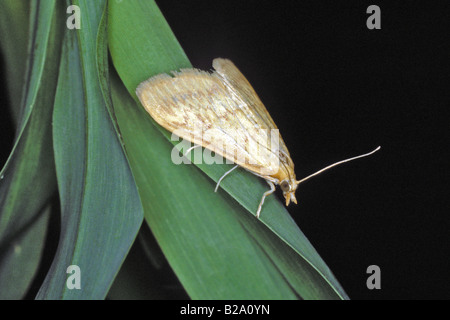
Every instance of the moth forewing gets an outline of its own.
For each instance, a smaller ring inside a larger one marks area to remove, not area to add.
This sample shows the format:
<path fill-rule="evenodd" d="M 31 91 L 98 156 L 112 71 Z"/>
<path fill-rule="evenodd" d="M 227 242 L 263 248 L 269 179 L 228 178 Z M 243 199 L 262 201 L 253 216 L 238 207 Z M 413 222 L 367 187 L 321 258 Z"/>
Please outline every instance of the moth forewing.
<path fill-rule="evenodd" d="M 182 69 L 178 72 L 172 72 L 173 77 L 165 74 L 155 76 L 141 83 L 136 90 L 137 95 L 146 110 L 158 124 L 182 138 L 190 141 L 216 153 L 228 160 L 265 179 L 274 183 L 280 182 L 275 177 L 279 171 L 279 154 L 289 154 L 274 122 L 254 90 L 247 80 L 231 61 L 219 58 L 212 61 L 216 72 L 210 73 L 194 69 Z M 276 142 L 273 138 L 272 130 L 276 130 Z"/>

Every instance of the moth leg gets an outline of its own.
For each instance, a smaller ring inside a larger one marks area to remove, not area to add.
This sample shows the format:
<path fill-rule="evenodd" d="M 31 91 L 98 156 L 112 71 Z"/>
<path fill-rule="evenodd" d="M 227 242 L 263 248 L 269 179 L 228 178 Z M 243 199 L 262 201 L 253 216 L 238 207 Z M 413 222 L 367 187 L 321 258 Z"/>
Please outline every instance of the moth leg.
<path fill-rule="evenodd" d="M 195 145 L 191 147 L 182 155 L 185 157 L 194 149 L 202 146 L 200 145 Z"/>
<path fill-rule="evenodd" d="M 273 182 L 269 180 L 266 180 L 266 181 L 269 185 L 271 188 L 270 190 L 265 192 L 262 197 L 260 204 L 259 204 L 256 216 L 259 219 L 260 214 L 262 207 L 264 203 L 265 197 L 271 194 L 275 191 L 275 186 Z"/>
<path fill-rule="evenodd" d="M 218 181 L 215 188 L 214 192 L 217 192 L 219 186 L 221 181 L 225 178 L 225 176 L 232 172 L 234 170 L 239 166 L 237 165 L 235 166 L 231 169 L 226 172 Z"/>

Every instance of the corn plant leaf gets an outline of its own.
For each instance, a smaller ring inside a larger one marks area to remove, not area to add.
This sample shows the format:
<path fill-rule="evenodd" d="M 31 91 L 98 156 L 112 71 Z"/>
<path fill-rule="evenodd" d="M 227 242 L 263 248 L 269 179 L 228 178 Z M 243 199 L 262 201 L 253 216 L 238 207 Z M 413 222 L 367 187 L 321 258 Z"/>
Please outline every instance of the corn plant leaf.
<path fill-rule="evenodd" d="M 62 208 L 61 237 L 55 258 L 48 274 L 38 294 L 37 299 L 104 299 L 135 238 L 143 219 L 142 207 L 131 172 L 113 123 L 105 100 L 108 78 L 107 64 L 98 60 L 106 58 L 106 1 L 75 1 L 82 13 L 82 28 L 77 31 L 67 30 L 64 41 L 53 119 L 54 126 L 53 134 L 56 168 Z M 81 290 L 69 289 L 66 285 L 66 268 L 71 265 L 79 266 L 81 273 Z"/>
<path fill-rule="evenodd" d="M 25 77 L 18 75 L 11 76 L 10 95 L 17 95 L 19 91 L 24 92 L 19 106 L 17 97 L 12 97 L 10 101 L 12 105 L 17 127 L 14 145 L 5 165 L 0 172 L 0 260 L 0 272 L 3 278 L 13 282 L 14 274 L 22 273 L 17 282 L 9 283 L 9 286 L 15 285 L 14 290 L 3 291 L 2 298 L 16 298 L 25 294 L 38 267 L 45 237 L 48 214 L 41 214 L 56 190 L 51 134 L 51 119 L 53 102 L 57 79 L 57 70 L 60 54 L 62 27 L 61 15 L 57 14 L 58 6 L 57 1 L 34 1 L 29 4 L 30 16 L 28 46 L 33 53 L 29 55 L 28 62 L 23 61 L 23 52 L 18 52 L 16 58 L 11 50 L 26 47 L 22 42 L 27 40 L 23 31 L 13 30 L 13 34 L 22 35 L 14 43 L 10 41 L 2 41 L 2 49 L 6 53 L 7 64 L 12 66 L 20 64 L 27 65 Z M 21 22 L 25 25 L 15 27 L 26 28 L 28 24 L 21 11 L 28 12 L 28 7 L 7 2 L 2 5 L 10 5 L 9 10 L 1 14 L 12 14 L 7 20 L 17 16 L 17 23 Z M 28 256 L 27 264 L 23 263 L 25 253 L 34 252 Z M 22 72 L 23 67 L 18 67 L 17 72 Z"/>
<path fill-rule="evenodd" d="M 29 30 L 30 14 L 36 15 L 36 11 L 30 12 L 30 1 L 25 1 L 5 0 L 0 2 L 0 46 L 4 61 L 5 79 L 7 79 L 6 85 L 8 89 L 8 95 L 11 108 L 10 108 L 14 122 L 17 123 L 21 112 L 21 104 L 23 85 L 27 63 L 27 53 Z"/>
<path fill-rule="evenodd" d="M 225 179 L 221 189 L 217 194 L 213 192 L 215 183 L 230 167 L 229 165 L 176 165 L 170 160 L 174 142 L 170 142 L 170 134 L 156 124 L 145 112 L 136 99 L 135 89 L 140 82 L 153 75 L 191 66 L 156 5 L 153 1 L 112 1 L 110 5 L 109 46 L 114 65 L 129 95 L 116 78 L 112 78 L 112 92 L 115 113 L 143 204 L 145 218 L 169 262 L 189 295 L 195 299 L 345 299 L 346 294 L 322 259 L 290 217 L 282 203 L 274 197 L 267 198 L 260 220 L 255 219 L 254 215 L 262 193 L 267 190 L 267 185 L 258 178 L 246 172 L 236 171 Z"/>

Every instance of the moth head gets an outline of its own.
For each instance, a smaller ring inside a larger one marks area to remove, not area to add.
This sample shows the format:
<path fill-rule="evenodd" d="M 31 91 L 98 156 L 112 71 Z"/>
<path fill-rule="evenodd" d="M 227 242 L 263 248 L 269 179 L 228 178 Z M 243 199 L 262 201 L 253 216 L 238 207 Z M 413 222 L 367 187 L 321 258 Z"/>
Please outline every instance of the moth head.
<path fill-rule="evenodd" d="M 285 197 L 286 201 L 286 206 L 288 206 L 291 201 L 297 204 L 297 201 L 295 195 L 296 190 L 298 185 L 298 182 L 294 179 L 285 179 L 280 182 L 280 187 L 283 192 L 283 196 Z"/>
<path fill-rule="evenodd" d="M 320 170 L 300 180 L 295 180 L 295 175 L 284 179 L 279 183 L 286 201 L 286 206 L 288 206 L 291 201 L 297 204 L 297 201 L 295 196 L 295 192 L 299 184 L 331 168 L 341 164 L 347 162 L 364 157 L 368 156 L 379 150 L 381 147 L 379 146 L 374 150 L 368 153 L 364 154 L 354 157 L 339 161 Z M 292 168 L 293 170 L 293 165 Z"/>

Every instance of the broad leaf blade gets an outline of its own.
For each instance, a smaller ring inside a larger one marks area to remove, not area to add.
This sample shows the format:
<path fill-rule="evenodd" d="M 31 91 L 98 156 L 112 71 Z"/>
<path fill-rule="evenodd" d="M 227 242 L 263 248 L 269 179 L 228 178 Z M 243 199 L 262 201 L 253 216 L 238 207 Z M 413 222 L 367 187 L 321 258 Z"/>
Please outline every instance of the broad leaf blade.
<path fill-rule="evenodd" d="M 79 45 L 75 31 L 68 31 L 64 42 L 58 87 L 55 101 L 54 124 L 53 136 L 54 140 L 56 166 L 62 206 L 62 235 L 55 259 L 37 298 L 42 299 L 101 299 L 105 297 L 138 231 L 143 219 L 142 208 L 131 171 L 107 109 L 100 82 L 107 81 L 108 71 L 105 64 L 97 65 L 97 55 L 105 49 L 106 1 L 78 1 L 77 4 L 83 14 L 83 27 L 78 31 Z M 81 268 L 82 290 L 68 290 L 66 286 L 66 268 L 70 265 L 77 265 Z"/>
<path fill-rule="evenodd" d="M 16 236 L 10 245 L 0 252 L 0 300 L 13 300 L 22 299 L 27 292 L 34 278 L 39 265 L 44 248 L 45 239 L 47 233 L 49 216 L 52 208 L 48 205 L 41 213 L 36 216 L 36 220 Z"/>
<path fill-rule="evenodd" d="M 30 9 L 30 1 L 4 0 L 0 2 L 0 45 L 4 60 L 5 75 L 6 83 L 8 90 L 9 99 L 11 106 L 12 116 L 16 124 L 20 115 L 20 107 L 23 89 L 23 82 L 25 75 L 27 54 L 29 25 Z"/>
<path fill-rule="evenodd" d="M 13 83 L 10 89 L 10 94 L 18 94 L 20 81 L 23 81 L 23 94 L 21 106 L 13 105 L 17 121 L 16 140 L 12 151 L 6 163 L 0 173 L 0 252 L 3 252 L 0 272 L 7 277 L 16 271 L 26 273 L 16 285 L 14 296 L 24 295 L 38 267 L 46 230 L 46 222 L 48 214 L 39 216 L 56 190 L 51 134 L 51 118 L 53 101 L 57 78 L 57 68 L 60 52 L 60 38 L 62 27 L 60 15 L 56 14 L 58 6 L 55 1 L 31 2 L 31 14 L 29 48 L 33 48 L 33 53 L 28 60 L 28 69 L 24 80 L 12 76 Z M 22 253 L 32 251 L 36 253 L 30 256 L 25 266 L 22 254 L 6 254 L 20 243 Z M 10 100 L 14 105 L 19 100 L 14 98 Z M 14 58 L 11 62 L 15 64 L 20 63 Z M 17 44 L 17 48 L 25 46 Z M 19 52 L 17 58 L 23 55 Z"/>
<path fill-rule="evenodd" d="M 142 107 L 125 97 L 118 84 L 113 81 L 113 100 L 118 122 L 143 203 L 146 220 L 171 265 L 192 298 L 232 298 L 236 299 L 291 298 L 319 299 L 348 298 L 326 265 L 290 217 L 282 204 L 273 197 L 267 199 L 261 221 L 256 220 L 248 213 L 255 212 L 261 196 L 268 188 L 262 181 L 249 173 L 236 172 L 225 179 L 223 186 L 226 192 L 213 193 L 214 183 L 208 176 L 215 181 L 230 167 L 225 165 L 198 165 L 205 175 L 192 165 L 176 166 L 169 160 L 173 145 L 161 139 L 158 130 L 168 139 L 170 134 L 158 126 L 145 113 Z M 137 85 L 150 76 L 190 65 L 153 1 L 144 2 L 128 1 L 124 2 L 111 2 L 110 14 L 109 45 L 114 64 L 130 95 L 136 99 L 134 91 Z"/>
<path fill-rule="evenodd" d="M 261 297 L 279 299 L 295 298 L 295 294 L 289 289 L 280 274 L 272 270 L 271 263 L 265 259 L 261 259 L 264 255 L 241 225 L 237 215 L 240 209 L 238 205 L 214 194 L 211 189 L 213 184 L 193 166 L 188 167 L 178 166 L 166 161 L 161 161 L 161 156 L 170 155 L 172 146 L 160 133 L 158 129 L 151 126 L 149 118 L 143 118 L 141 110 L 135 108 L 135 102 L 128 97 L 118 81 L 113 80 L 113 102 L 130 161 L 143 202 L 145 217 L 162 249 L 181 281 L 192 298 L 230 298 L 240 299 Z M 259 283 L 257 290 L 248 283 Z M 247 269 L 252 264 L 251 270 Z"/>

